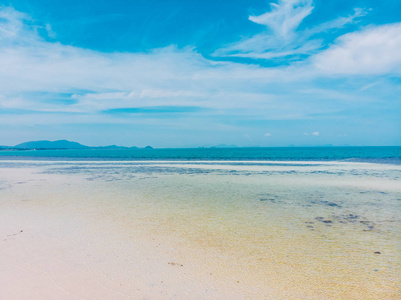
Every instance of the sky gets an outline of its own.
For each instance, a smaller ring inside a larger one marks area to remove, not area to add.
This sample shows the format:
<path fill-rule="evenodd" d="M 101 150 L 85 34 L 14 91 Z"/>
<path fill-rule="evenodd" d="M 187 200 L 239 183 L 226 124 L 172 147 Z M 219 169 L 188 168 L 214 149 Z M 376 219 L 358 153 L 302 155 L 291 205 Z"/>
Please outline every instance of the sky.
<path fill-rule="evenodd" d="M 232 0 L 228 1 L 190 0 L 98 0 L 94 1 L 24 0 L 0 1 L 0 145 L 15 145 L 26 141 L 67 139 L 91 146 L 108 145 L 170 147 L 207 147 L 221 144 L 243 146 L 383 146 L 401 145 L 401 0 L 274 0 Z"/>

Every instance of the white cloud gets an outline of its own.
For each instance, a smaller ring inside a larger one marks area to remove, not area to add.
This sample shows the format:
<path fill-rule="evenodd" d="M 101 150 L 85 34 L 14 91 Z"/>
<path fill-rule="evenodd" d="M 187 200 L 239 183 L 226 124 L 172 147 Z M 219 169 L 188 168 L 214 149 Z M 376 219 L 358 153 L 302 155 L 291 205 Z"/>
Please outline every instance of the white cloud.
<path fill-rule="evenodd" d="M 215 71 L 224 73 L 224 78 L 219 81 L 229 81 L 230 73 L 226 72 L 229 67 L 235 75 L 242 66 L 233 68 L 223 63 L 219 64 L 205 59 L 191 49 L 179 49 L 172 47 L 157 49 L 150 53 L 103 53 L 81 48 L 63 45 L 57 42 L 48 42 L 41 38 L 36 31 L 34 26 L 29 26 L 24 22 L 29 19 L 25 14 L 8 7 L 0 9 L 0 90 L 2 94 L 0 98 L 0 107 L 27 109 L 43 111 L 55 110 L 66 111 L 86 112 L 112 108 L 160 105 L 171 105 L 177 100 L 176 105 L 194 105 L 194 99 L 201 96 L 205 97 L 202 86 L 203 82 L 209 82 Z M 48 93 L 71 93 L 71 103 L 77 102 L 69 105 L 57 104 L 49 99 Z M 205 78 L 194 78 L 196 74 L 206 74 Z M 209 70 L 214 70 L 209 76 L 204 72 Z M 219 86 L 218 80 L 214 85 Z"/>
<path fill-rule="evenodd" d="M 264 136 L 266 137 L 270 137 L 272 135 L 269 133 L 265 133 Z"/>
<path fill-rule="evenodd" d="M 251 21 L 266 26 L 273 31 L 274 35 L 286 39 L 291 38 L 297 28 L 306 16 L 307 16 L 311 13 L 313 9 L 312 0 L 279 0 L 278 4 L 272 3 L 271 2 L 272 12 L 267 12 L 259 16 L 250 16 L 249 19 Z"/>
<path fill-rule="evenodd" d="M 275 82 L 282 84 L 307 78 L 306 73 L 295 72 L 290 68 L 263 68 L 258 66 L 227 62 L 217 62 L 206 59 L 191 48 L 179 49 L 172 47 L 157 49 L 148 53 L 103 53 L 82 48 L 64 45 L 58 42 L 49 42 L 40 37 L 33 27 L 24 23 L 29 17 L 10 8 L 0 9 L 1 16 L 0 53 L 0 107 L 36 111 L 91 113 L 116 108 L 128 108 L 158 106 L 193 106 L 228 110 L 232 109 L 241 110 L 242 114 L 267 114 L 273 118 L 290 118 L 291 114 L 281 108 L 284 100 L 274 107 L 273 103 L 279 100 L 265 90 L 266 85 Z M 58 94 L 65 94 L 63 101 L 52 100 Z"/>
<path fill-rule="evenodd" d="M 52 30 L 52 26 L 50 24 L 46 24 L 45 26 L 45 30 L 46 30 L 49 37 L 54 39 L 55 37 L 56 39 L 56 33 Z"/>
<path fill-rule="evenodd" d="M 139 97 L 142 98 L 148 98 L 146 97 L 153 98 L 168 98 L 175 97 L 173 98 L 186 97 L 203 97 L 207 95 L 204 93 L 197 93 L 192 91 L 180 90 L 176 90 L 156 89 L 145 89 L 143 90 L 142 90 Z"/>
<path fill-rule="evenodd" d="M 368 10 L 359 8 L 355 8 L 354 13 L 348 16 L 344 17 L 339 17 L 336 19 L 326 22 L 325 22 L 310 29 L 305 30 L 304 34 L 308 36 L 311 36 L 315 34 L 327 31 L 333 29 L 337 29 L 345 27 L 347 25 L 355 23 L 359 21 L 359 18 L 366 16 L 368 14 Z"/>
<path fill-rule="evenodd" d="M 382 84 L 382 82 L 380 81 L 375 81 L 377 82 L 370 83 L 361 87 L 360 90 L 360 91 L 364 91 L 372 88 L 378 85 Z"/>
<path fill-rule="evenodd" d="M 250 16 L 249 20 L 255 23 L 266 26 L 267 31 L 228 46 L 222 49 L 217 50 L 214 55 L 219 56 L 234 56 L 243 57 L 264 58 L 266 59 L 308 52 L 313 48 L 314 49 L 318 46 L 315 42 L 309 43 L 302 43 L 297 45 L 293 45 L 294 38 L 296 37 L 295 31 L 305 17 L 309 15 L 313 9 L 312 0 L 280 0 L 278 4 L 271 3 L 271 11 L 258 16 Z"/>
<path fill-rule="evenodd" d="M 349 24 L 355 23 L 360 18 L 368 14 L 366 9 L 355 8 L 354 13 L 346 17 L 341 16 L 336 19 L 320 24 L 312 28 L 305 29 L 301 31 L 296 30 L 305 18 L 311 14 L 314 7 L 312 0 L 280 0 L 277 4 L 271 3 L 271 11 L 258 16 L 250 16 L 249 20 L 266 27 L 266 31 L 244 39 L 240 41 L 218 50 L 214 53 L 215 56 L 236 57 L 245 57 L 257 59 L 270 59 L 284 57 L 288 59 L 302 55 L 311 55 L 323 47 L 323 41 L 318 39 L 312 37 L 319 33 L 344 27 Z"/>
<path fill-rule="evenodd" d="M 358 74 L 363 75 L 372 74 L 401 73 L 401 23 L 390 24 L 372 27 L 363 30 L 346 34 L 337 39 L 334 45 L 314 57 L 312 61 L 317 68 L 324 72 L 332 74 Z"/>
<path fill-rule="evenodd" d="M 4 44 L 7 40 L 7 39 L 11 38 L 15 38 L 24 28 L 24 21 L 29 19 L 29 16 L 21 12 L 17 11 L 10 7 L 0 7 L 0 38 Z"/>
<path fill-rule="evenodd" d="M 308 133 L 304 132 L 303 134 L 306 136 L 319 136 L 320 134 L 320 133 L 316 131 L 317 132 Z"/>
<path fill-rule="evenodd" d="M 317 49 L 321 47 L 321 42 L 317 40 L 310 41 L 306 41 L 302 44 L 298 45 L 288 45 L 284 43 L 280 47 L 278 42 L 272 40 L 270 37 L 262 35 L 258 35 L 244 42 L 241 46 L 246 51 L 233 54 L 222 55 L 222 56 L 235 57 L 240 57 L 258 59 L 269 59 L 292 56 L 297 55 L 312 54 Z M 266 47 L 271 46 L 277 44 L 276 50 L 270 49 L 266 49 Z M 251 44 L 251 41 L 254 46 L 249 47 L 245 44 Z M 250 48 L 253 51 L 249 51 Z M 260 48 L 260 51 L 256 50 Z"/>

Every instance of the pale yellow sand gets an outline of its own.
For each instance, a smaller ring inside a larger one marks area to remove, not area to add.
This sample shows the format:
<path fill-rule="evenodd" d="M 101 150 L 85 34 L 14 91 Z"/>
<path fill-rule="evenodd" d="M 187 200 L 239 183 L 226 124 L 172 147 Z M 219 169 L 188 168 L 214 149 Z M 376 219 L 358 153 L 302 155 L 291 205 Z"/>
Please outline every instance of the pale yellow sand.
<path fill-rule="evenodd" d="M 158 198 L 169 199 L 177 193 L 186 194 L 178 190 L 175 177 L 168 175 L 156 184 L 162 185 L 158 192 L 150 182 L 135 179 L 118 181 L 86 180 L 88 176 L 80 174 L 68 175 L 40 173 L 41 167 L 25 168 L 0 168 L 0 299 L 329 299 L 395 299 L 400 296 L 399 289 L 397 255 L 392 242 L 368 241 L 354 246 L 352 232 L 329 236 L 322 242 L 322 238 L 302 230 L 294 234 L 288 228 L 268 223 L 262 214 L 253 216 L 255 224 L 271 225 L 267 234 L 265 226 L 246 228 L 242 225 L 247 216 L 241 214 L 247 207 L 236 210 L 235 200 L 225 213 L 233 217 L 229 222 L 220 219 L 219 212 L 204 206 L 200 199 L 187 207 L 182 202 L 175 206 L 167 201 L 158 202 Z M 218 194 L 226 179 L 221 176 L 206 175 L 197 186 L 193 177 L 184 175 L 179 178 L 180 185 L 195 189 L 185 193 L 204 195 L 207 188 L 211 194 Z M 401 188 L 395 181 L 377 178 L 373 181 L 362 178 L 353 182 L 339 178 L 330 182 L 333 188 L 350 185 L 371 190 L 377 189 L 399 193 Z M 238 190 L 246 194 L 259 184 L 260 177 L 251 178 L 242 186 L 243 179 L 239 176 L 229 179 L 239 186 Z M 308 184 L 327 185 L 323 179 L 298 176 L 292 184 L 301 187 Z M 379 245 L 382 252 L 391 254 L 384 260 L 374 255 L 372 246 Z M 283 176 L 268 178 L 275 185 L 283 184 Z M 226 166 L 204 166 L 200 168 L 229 168 Z M 388 269 L 392 262 L 397 270 Z M 230 168 L 245 169 L 241 165 Z"/>
<path fill-rule="evenodd" d="M 10 190 L 1 193 L 0 216 L 0 299 L 163 299 L 245 299 L 249 297 L 261 298 L 275 294 L 265 287 L 244 286 L 237 282 L 237 274 L 228 272 L 230 267 L 226 269 L 227 258 L 220 257 L 221 253 L 206 253 L 198 250 L 194 255 L 193 249 L 174 236 L 164 236 L 165 230 L 158 232 L 151 226 L 146 226 L 147 221 L 141 222 L 124 220 L 125 213 L 115 208 L 109 201 L 110 193 L 105 195 L 90 186 L 85 192 L 80 185 L 79 193 L 73 191 L 73 187 L 86 183 L 80 178 L 52 175 L 32 174 L 33 169 L 0 169 L 2 177 L 25 183 L 15 186 Z M 142 228 L 135 227 L 142 222 Z"/>

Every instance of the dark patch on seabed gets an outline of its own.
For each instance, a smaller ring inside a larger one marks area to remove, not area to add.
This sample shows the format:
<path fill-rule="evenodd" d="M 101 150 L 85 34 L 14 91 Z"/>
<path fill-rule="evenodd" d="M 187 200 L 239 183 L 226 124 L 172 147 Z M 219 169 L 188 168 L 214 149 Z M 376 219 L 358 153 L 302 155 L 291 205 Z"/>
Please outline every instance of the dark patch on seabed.
<path fill-rule="evenodd" d="M 279 203 L 283 202 L 279 199 L 279 197 L 275 195 L 271 195 L 267 194 L 268 195 L 262 194 L 263 197 L 261 197 L 260 196 L 259 201 L 263 202 L 268 201 L 274 203 Z"/>
<path fill-rule="evenodd" d="M 350 213 L 346 214 L 342 214 L 336 215 L 335 214 L 330 217 L 324 217 L 318 216 L 314 218 L 314 221 L 308 220 L 310 221 L 305 221 L 306 227 L 311 229 L 315 228 L 315 224 L 319 224 L 319 223 L 328 227 L 332 227 L 332 225 L 337 224 L 352 224 L 358 227 L 363 231 L 372 231 L 376 229 L 375 223 L 362 216 L 355 214 Z"/>
<path fill-rule="evenodd" d="M 331 207 L 336 208 L 342 208 L 343 201 L 339 201 L 335 202 L 333 201 L 323 200 L 326 196 L 322 193 L 306 193 L 298 192 L 298 196 L 295 200 L 292 194 L 284 193 L 279 196 L 272 194 L 264 193 L 260 195 L 259 201 L 265 202 L 269 201 L 273 203 L 284 203 L 292 205 L 294 204 L 299 205 L 305 207 L 311 207 L 314 205 L 318 205 Z"/>
<path fill-rule="evenodd" d="M 381 191 L 360 191 L 360 194 L 375 194 L 388 195 L 389 193 Z"/>
<path fill-rule="evenodd" d="M 315 201 L 313 200 L 309 202 L 312 204 L 319 204 L 328 206 L 333 207 L 341 208 L 343 206 L 334 202 L 323 200 L 319 201 Z"/>

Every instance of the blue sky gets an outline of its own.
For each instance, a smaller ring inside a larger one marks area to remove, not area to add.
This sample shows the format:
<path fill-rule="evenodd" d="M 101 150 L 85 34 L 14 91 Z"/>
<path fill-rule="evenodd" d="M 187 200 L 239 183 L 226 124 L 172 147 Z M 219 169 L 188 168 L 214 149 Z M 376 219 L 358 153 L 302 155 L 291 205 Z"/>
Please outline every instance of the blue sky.
<path fill-rule="evenodd" d="M 401 145 L 401 2 L 397 0 L 375 1 L 310 0 L 248 1 L 180 1 L 176 0 L 94 1 L 19 1 L 0 1 L 0 144 L 11 145 L 30 140 L 67 139 L 90 145 L 116 144 L 129 146 L 190 147 L 230 144 L 241 146 Z"/>

